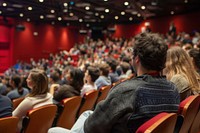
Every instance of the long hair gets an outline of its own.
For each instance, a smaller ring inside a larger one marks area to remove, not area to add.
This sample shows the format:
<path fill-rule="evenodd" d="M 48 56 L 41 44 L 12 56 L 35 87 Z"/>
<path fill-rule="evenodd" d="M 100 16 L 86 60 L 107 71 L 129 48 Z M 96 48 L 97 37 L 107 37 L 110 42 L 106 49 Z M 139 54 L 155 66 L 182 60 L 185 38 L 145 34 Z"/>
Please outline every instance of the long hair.
<path fill-rule="evenodd" d="M 49 90 L 48 89 L 48 78 L 46 74 L 43 70 L 37 69 L 33 69 L 32 71 L 31 69 L 30 75 L 33 86 L 31 93 L 28 95 L 32 97 L 34 96 L 43 94 L 47 94 Z"/>
<path fill-rule="evenodd" d="M 183 75 L 189 82 L 190 86 L 191 86 L 192 90 L 197 90 L 199 89 L 198 76 L 197 72 L 195 70 L 192 62 L 188 54 L 182 48 L 178 47 L 173 47 L 169 49 L 167 53 L 167 58 L 165 71 L 166 73 L 167 79 L 170 80 L 174 75 L 179 74 Z"/>
<path fill-rule="evenodd" d="M 73 68 L 71 67 L 69 71 L 70 72 L 70 76 L 72 79 L 73 80 L 69 81 L 69 84 L 75 88 L 79 93 L 82 88 L 84 84 L 84 79 L 83 81 L 84 77 L 84 72 L 78 68 Z"/>

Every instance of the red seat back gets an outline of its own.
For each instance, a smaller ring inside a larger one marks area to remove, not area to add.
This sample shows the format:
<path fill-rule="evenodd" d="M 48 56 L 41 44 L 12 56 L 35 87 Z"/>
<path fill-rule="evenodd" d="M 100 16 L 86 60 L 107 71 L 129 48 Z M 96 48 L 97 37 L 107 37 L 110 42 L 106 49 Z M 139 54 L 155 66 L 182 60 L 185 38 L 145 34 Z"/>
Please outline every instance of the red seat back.
<path fill-rule="evenodd" d="M 31 110 L 29 111 L 28 112 L 25 118 L 24 117 L 23 123 L 24 133 L 47 133 L 48 130 L 52 125 L 57 109 L 57 106 L 52 104 L 48 104 L 50 105 L 45 105 Z"/>
<path fill-rule="evenodd" d="M 179 132 L 182 133 L 188 133 L 194 119 L 198 111 L 199 107 L 199 95 L 193 95 L 189 97 L 182 101 L 179 106 L 178 114 L 183 116 L 184 118 L 184 119 L 183 123 Z"/>
<path fill-rule="evenodd" d="M 137 129 L 136 133 L 173 133 L 175 127 L 177 116 L 177 114 L 175 113 L 161 113 L 157 115 L 152 118 L 146 122 Z"/>
<path fill-rule="evenodd" d="M 81 99 L 83 99 L 79 96 L 73 96 L 75 97 L 67 98 L 62 101 L 63 109 L 59 117 L 56 125 L 59 127 L 68 128 L 66 129 L 71 129 L 71 128 L 74 124 L 76 120 L 76 116 L 81 103 Z"/>
<path fill-rule="evenodd" d="M 18 121 L 19 119 L 16 117 L 6 117 L 4 118 L 0 118 L 0 132 L 3 133 L 16 133 L 17 129 Z"/>

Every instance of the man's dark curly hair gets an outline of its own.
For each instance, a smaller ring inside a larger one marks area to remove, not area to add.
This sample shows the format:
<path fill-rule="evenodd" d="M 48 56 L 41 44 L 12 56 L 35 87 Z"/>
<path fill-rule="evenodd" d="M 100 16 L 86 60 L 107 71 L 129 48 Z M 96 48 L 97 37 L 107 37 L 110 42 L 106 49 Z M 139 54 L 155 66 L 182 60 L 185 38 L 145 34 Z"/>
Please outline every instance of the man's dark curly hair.
<path fill-rule="evenodd" d="M 154 70 L 159 71 L 163 70 L 165 66 L 166 58 L 168 47 L 164 41 L 159 35 L 160 34 L 150 33 L 142 33 L 136 36 L 135 37 L 135 43 L 133 49 L 133 57 L 138 56 L 143 67 L 149 70 Z"/>

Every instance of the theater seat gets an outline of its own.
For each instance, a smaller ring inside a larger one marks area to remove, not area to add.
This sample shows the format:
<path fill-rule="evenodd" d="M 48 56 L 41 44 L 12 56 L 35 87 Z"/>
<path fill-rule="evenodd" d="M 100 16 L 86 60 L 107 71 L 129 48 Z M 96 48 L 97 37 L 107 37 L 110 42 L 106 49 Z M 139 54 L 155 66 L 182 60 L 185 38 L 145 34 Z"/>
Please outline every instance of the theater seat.
<path fill-rule="evenodd" d="M 23 101 L 25 97 L 19 97 L 21 98 L 14 99 L 12 100 L 13 106 L 13 110 L 15 110 L 19 104 Z"/>
<path fill-rule="evenodd" d="M 199 109 L 199 95 L 193 95 L 189 97 L 182 101 L 179 106 L 178 114 L 183 116 L 184 118 L 184 120 L 179 132 L 180 133 L 188 133 L 193 121 L 194 121 L 194 117 L 195 118 L 197 113 Z"/>
<path fill-rule="evenodd" d="M 45 105 L 28 111 L 26 116 L 23 120 L 23 127 L 22 132 L 25 133 L 47 133 L 48 130 L 52 125 L 57 109 L 57 106 L 52 104 L 48 104 L 50 105 Z"/>
<path fill-rule="evenodd" d="M 189 133 L 200 133 L 200 95 L 198 96 L 199 102 L 199 108 L 196 116 L 195 117 L 193 123 L 192 121 L 192 125 L 189 131 Z"/>
<path fill-rule="evenodd" d="M 109 86 L 104 86 L 99 89 L 99 91 L 97 100 L 96 104 L 102 100 L 104 100 L 106 98 L 109 91 L 111 87 L 111 85 L 107 85 Z"/>
<path fill-rule="evenodd" d="M 137 129 L 136 133 L 173 133 L 175 127 L 177 116 L 177 114 L 175 113 L 161 113 L 157 115 L 152 118 L 143 124 Z"/>
<path fill-rule="evenodd" d="M 0 133 L 16 133 L 18 121 L 19 120 L 18 117 L 6 117 L 4 118 L 0 118 Z"/>
<path fill-rule="evenodd" d="M 94 108 L 94 106 L 96 102 L 98 95 L 98 91 L 97 90 L 93 90 L 89 92 L 88 92 L 83 96 L 81 105 L 79 109 L 77 117 L 79 117 L 84 111 L 89 110 L 93 110 Z"/>
<path fill-rule="evenodd" d="M 76 116 L 81 103 L 81 101 L 82 97 L 80 96 L 75 96 L 71 98 L 67 98 L 61 101 L 63 102 L 61 103 L 63 108 L 57 122 L 56 126 L 65 128 L 70 129 L 71 129 L 71 128 L 74 124 L 76 120 Z"/>

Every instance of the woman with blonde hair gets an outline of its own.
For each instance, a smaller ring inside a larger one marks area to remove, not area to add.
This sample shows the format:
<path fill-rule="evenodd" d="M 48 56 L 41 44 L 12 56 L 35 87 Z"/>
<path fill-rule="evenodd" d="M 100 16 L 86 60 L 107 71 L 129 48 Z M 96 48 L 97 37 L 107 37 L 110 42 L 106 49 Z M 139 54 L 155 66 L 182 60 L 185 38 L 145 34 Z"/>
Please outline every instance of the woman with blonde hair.
<path fill-rule="evenodd" d="M 178 47 L 173 47 L 169 49 L 167 53 L 166 68 L 165 67 L 164 72 L 166 75 L 167 79 L 171 81 L 176 85 L 178 89 L 180 94 L 181 100 L 183 100 L 190 95 L 198 93 L 200 88 L 200 85 L 198 81 L 199 77 L 198 73 L 196 72 L 190 57 L 189 56 L 182 48 Z"/>
<path fill-rule="evenodd" d="M 48 86 L 48 78 L 46 74 L 43 70 L 36 69 L 32 69 L 34 70 L 31 70 L 28 77 L 26 81 L 28 86 L 31 90 L 30 94 L 23 100 L 20 104 L 13 112 L 13 116 L 17 116 L 20 120 L 18 124 L 18 130 L 20 130 L 22 126 L 21 124 L 22 120 L 22 117 L 26 115 L 27 111 L 44 105 L 51 104 L 53 103 L 53 96 L 49 93 L 47 92 L 49 91 Z"/>

